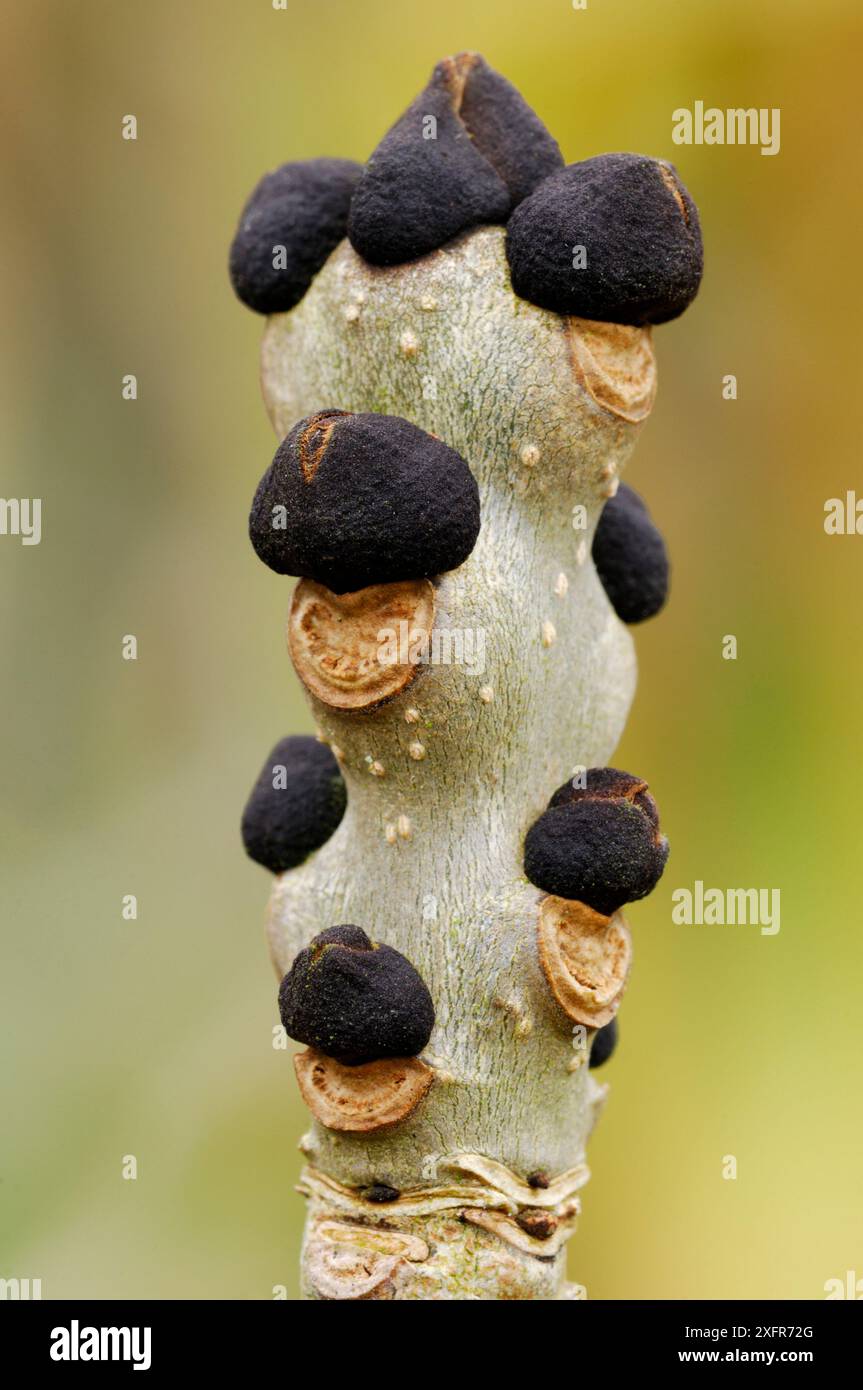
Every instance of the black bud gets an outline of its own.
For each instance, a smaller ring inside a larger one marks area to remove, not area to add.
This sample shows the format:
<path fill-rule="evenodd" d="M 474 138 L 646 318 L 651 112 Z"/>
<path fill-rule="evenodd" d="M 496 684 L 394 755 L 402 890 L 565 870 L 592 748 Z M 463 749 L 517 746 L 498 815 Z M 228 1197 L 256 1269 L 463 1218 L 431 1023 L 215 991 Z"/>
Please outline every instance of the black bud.
<path fill-rule="evenodd" d="M 286 1034 L 349 1067 L 387 1057 L 417 1056 L 429 1041 L 435 1018 L 431 997 L 420 975 L 403 955 L 389 946 L 373 943 L 359 927 L 347 925 L 327 929 L 298 954 L 279 989 L 279 1010 Z"/>
<path fill-rule="evenodd" d="M 285 164 L 262 178 L 246 204 L 230 250 L 230 278 L 237 297 L 257 313 L 268 314 L 291 310 L 302 298 L 319 270 L 346 233 L 351 198 L 362 167 L 349 160 L 323 158 Z M 284 266 L 278 264 L 279 248 L 284 247 Z"/>
<path fill-rule="evenodd" d="M 480 223 L 503 222 L 511 210 L 539 181 L 564 164 L 558 146 L 514 87 L 476 54 L 464 53 L 437 64 L 429 83 L 376 148 L 356 189 L 350 210 L 349 235 L 356 252 L 375 265 L 397 264 L 428 253 L 460 233 Z"/>
<path fill-rule="evenodd" d="M 669 581 L 669 564 L 663 538 L 653 523 L 641 498 L 629 487 L 621 484 L 616 495 L 607 501 L 600 516 L 594 536 L 592 555 L 600 580 L 619 618 L 626 623 L 637 623 L 653 616 L 662 609 L 667 597 Z"/>
<path fill-rule="evenodd" d="M 675 318 L 685 310 L 698 291 L 703 267 L 703 251 L 696 207 L 671 164 L 632 154 L 606 154 L 574 164 L 544 180 L 516 209 L 508 222 L 507 249 L 513 288 L 518 295 L 541 307 L 565 315 L 633 325 L 657 324 Z M 577 268 L 578 248 L 584 248 L 586 264 Z"/>
<path fill-rule="evenodd" d="M 589 1069 L 594 1069 L 602 1065 L 610 1059 L 617 1045 L 618 1039 L 618 1026 L 617 1019 L 613 1018 L 608 1024 L 598 1030 L 593 1039 L 589 1061 Z"/>
<path fill-rule="evenodd" d="M 528 880 L 549 894 L 584 903 L 598 912 L 609 917 L 625 903 L 640 899 L 652 891 L 662 874 L 668 855 L 668 841 L 659 834 L 657 809 L 643 782 L 614 769 L 590 769 L 587 789 L 573 788 L 569 782 L 557 790 L 548 808 L 532 826 L 525 839 L 524 866 Z"/>
<path fill-rule="evenodd" d="M 299 422 L 283 442 L 257 490 L 250 515 L 250 536 L 257 555 L 277 573 L 308 577 L 341 594 L 378 584 L 431 577 L 459 566 L 473 550 L 480 526 L 479 493 L 470 469 L 456 451 L 401 417 L 328 411 Z"/>
<path fill-rule="evenodd" d="M 392 1202 L 400 1198 L 400 1190 L 383 1183 L 374 1183 L 369 1186 L 360 1189 L 360 1195 L 367 1201 L 380 1204 Z"/>
<path fill-rule="evenodd" d="M 294 868 L 331 836 L 342 819 L 346 803 L 346 789 L 337 761 L 327 746 L 311 736 L 293 736 L 282 739 L 271 751 L 246 804 L 242 818 L 242 837 L 248 856 L 276 874 Z"/>

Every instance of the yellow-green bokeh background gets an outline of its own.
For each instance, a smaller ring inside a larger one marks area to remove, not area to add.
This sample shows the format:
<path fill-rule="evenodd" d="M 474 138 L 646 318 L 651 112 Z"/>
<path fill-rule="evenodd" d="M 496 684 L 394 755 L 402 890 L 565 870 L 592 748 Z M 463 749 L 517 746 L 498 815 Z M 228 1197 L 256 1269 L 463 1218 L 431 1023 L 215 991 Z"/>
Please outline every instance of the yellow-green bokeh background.
<path fill-rule="evenodd" d="M 276 1283 L 294 1292 L 303 1204 L 293 1191 L 303 1119 L 287 1057 L 270 1048 L 275 989 L 261 931 L 269 878 L 242 857 L 236 823 L 250 783 L 275 737 L 312 727 L 281 641 L 289 588 L 256 562 L 244 534 L 249 499 L 274 447 L 256 386 L 260 321 L 233 300 L 226 277 L 226 251 L 240 205 L 260 173 L 281 161 L 324 153 L 364 159 L 443 54 L 475 47 L 519 86 L 558 136 L 567 160 L 623 148 L 674 158 L 701 209 L 708 257 L 703 291 L 685 319 L 657 331 L 661 392 L 629 471 L 664 528 L 674 559 L 673 601 L 662 617 L 637 631 L 641 686 L 616 763 L 646 774 L 658 795 L 674 854 L 659 890 L 630 913 L 637 948 L 608 1107 L 597 1132 L 571 1270 L 595 1298 L 823 1297 L 824 1280 L 862 1270 L 860 1062 L 860 611 L 863 538 L 824 536 L 823 502 L 863 483 L 855 416 L 860 387 L 859 9 L 854 0 L 591 0 L 581 13 L 566 0 L 437 0 L 426 4 L 297 0 L 275 13 L 269 0 L 92 0 L 80 3 L 3 4 L 2 494 L 43 497 L 43 544 L 0 538 L 2 637 L 2 1136 L 0 1142 L 0 1276 L 42 1277 L 44 1296 L 269 1298 Z M 782 153 L 767 159 L 751 148 L 673 147 L 670 112 L 692 102 L 782 108 Z M 669 893 L 697 878 L 714 885 L 781 888 L 782 929 L 673 927 Z M 139 895 L 138 923 L 120 920 L 122 894 Z M 122 634 L 139 637 L 138 663 L 120 660 Z M 120 140 L 123 114 L 139 117 L 138 143 Z M 140 400 L 121 401 L 120 378 L 138 375 Z M 721 401 L 721 376 L 738 375 L 739 400 Z M 122 1155 L 138 1156 L 139 1181 L 121 1181 Z M 738 636 L 737 663 L 720 659 L 723 634 Z M 738 1157 L 738 1181 L 721 1180 L 723 1155 Z"/>

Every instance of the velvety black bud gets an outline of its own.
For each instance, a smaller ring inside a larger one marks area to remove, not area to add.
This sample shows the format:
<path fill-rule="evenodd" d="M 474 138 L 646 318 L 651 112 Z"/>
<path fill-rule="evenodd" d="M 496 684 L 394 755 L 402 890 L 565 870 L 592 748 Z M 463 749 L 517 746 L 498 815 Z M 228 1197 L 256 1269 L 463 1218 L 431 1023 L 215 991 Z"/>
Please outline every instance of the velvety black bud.
<path fill-rule="evenodd" d="M 669 583 L 669 562 L 663 538 L 653 523 L 641 498 L 629 487 L 621 484 L 616 495 L 607 501 L 600 516 L 594 536 L 592 554 L 597 573 L 619 618 L 626 623 L 637 623 L 653 616 L 661 610 L 667 598 Z"/>
<path fill-rule="evenodd" d="M 586 790 L 567 783 L 557 790 L 548 808 L 532 826 L 525 840 L 524 865 L 528 880 L 549 894 L 583 903 L 609 917 L 625 903 L 645 897 L 657 884 L 668 856 L 668 841 L 659 833 L 657 808 L 643 781 L 613 769 L 591 769 Z"/>
<path fill-rule="evenodd" d="M 310 736 L 291 736 L 283 739 L 272 749 L 248 800 L 242 816 L 242 837 L 248 856 L 276 874 L 294 868 L 331 836 L 341 821 L 346 805 L 346 788 L 337 762 L 327 745 Z"/>
<path fill-rule="evenodd" d="M 310 578 L 340 594 L 383 583 L 428 578 L 461 565 L 473 548 L 480 528 L 479 490 L 468 466 L 455 450 L 406 420 L 393 416 L 326 411 L 298 423 L 281 445 L 254 498 L 249 523 L 250 536 L 257 555 L 275 572 Z"/>
<path fill-rule="evenodd" d="M 350 205 L 349 236 L 354 247 L 366 260 L 379 265 L 397 264 L 424 255 L 476 224 L 503 222 L 511 210 L 534 186 L 564 164 L 557 144 L 514 87 L 486 64 L 480 54 L 464 53 L 438 63 L 428 85 L 386 135 L 369 160 Z"/>
<path fill-rule="evenodd" d="M 634 154 L 606 154 L 574 164 L 544 180 L 514 211 L 507 226 L 507 251 L 513 288 L 518 295 L 541 307 L 565 315 L 632 325 L 656 324 L 675 318 L 685 310 L 698 290 L 704 266 L 698 211 L 671 164 Z"/>
<path fill-rule="evenodd" d="M 229 266 L 231 282 L 238 298 L 255 311 L 266 315 L 290 310 L 299 302 L 333 250 L 346 234 L 350 200 L 363 167 L 350 160 L 322 158 L 285 164 L 261 178 L 244 209 L 231 247 Z"/>
<path fill-rule="evenodd" d="M 613 1018 L 610 1022 L 596 1032 L 592 1043 L 589 1060 L 589 1069 L 594 1069 L 602 1065 L 610 1059 L 617 1045 L 618 1039 L 618 1025 L 617 1018 Z"/>
<path fill-rule="evenodd" d="M 373 943 L 359 927 L 347 925 L 330 928 L 316 936 L 309 947 L 299 953 L 281 983 L 278 997 L 281 1019 L 288 1036 L 319 1051 L 350 1067 L 387 1057 L 406 1057 L 418 1055 L 428 1043 L 435 1017 L 431 997 L 420 975 L 406 958 L 390 946 Z"/>
<path fill-rule="evenodd" d="M 379 1204 L 392 1202 L 400 1198 L 400 1190 L 383 1183 L 374 1183 L 366 1187 L 360 1189 L 360 1195 L 367 1201 Z"/>

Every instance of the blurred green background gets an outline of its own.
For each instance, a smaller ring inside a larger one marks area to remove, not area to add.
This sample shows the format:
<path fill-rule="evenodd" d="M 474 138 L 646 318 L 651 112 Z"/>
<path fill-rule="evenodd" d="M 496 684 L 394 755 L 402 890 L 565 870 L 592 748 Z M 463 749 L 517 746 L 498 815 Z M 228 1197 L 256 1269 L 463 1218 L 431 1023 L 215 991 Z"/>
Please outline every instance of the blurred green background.
<path fill-rule="evenodd" d="M 226 252 L 241 205 L 260 173 L 283 160 L 330 153 L 364 159 L 444 54 L 475 47 L 517 84 L 557 136 L 568 161 L 619 148 L 673 158 L 700 207 L 708 254 L 703 292 L 684 319 L 657 331 L 661 392 L 629 472 L 666 533 L 674 560 L 673 600 L 663 616 L 637 631 L 640 691 L 615 764 L 645 773 L 659 799 L 674 855 L 657 893 L 630 912 L 637 952 L 607 1108 L 590 1150 L 593 1173 L 570 1267 L 594 1298 L 823 1297 L 824 1280 L 863 1270 L 859 1005 L 860 598 L 863 539 L 824 535 L 823 502 L 863 483 L 853 412 L 859 384 L 859 55 L 863 24 L 855 2 L 787 0 L 592 0 L 579 12 L 566 0 L 438 0 L 433 4 L 293 0 L 279 13 L 268 0 L 94 0 L 3 5 L 2 493 L 44 498 L 41 546 L 1 537 L 3 1050 L 0 1155 L 0 1276 L 41 1277 L 44 1296 L 269 1298 L 276 1283 L 294 1293 L 303 1204 L 294 1191 L 304 1117 L 286 1055 L 271 1048 L 275 987 L 261 932 L 269 877 L 242 856 L 238 814 L 265 752 L 282 733 L 312 729 L 281 638 L 289 590 L 255 560 L 244 533 L 248 502 L 274 446 L 256 386 L 261 322 L 231 297 Z M 782 108 L 782 152 L 672 145 L 671 112 L 694 103 Z M 782 931 L 671 925 L 671 891 L 694 882 L 782 889 Z M 139 400 L 121 400 L 123 374 L 138 375 Z M 138 116 L 137 143 L 119 138 L 124 114 Z M 721 377 L 738 375 L 739 400 L 722 401 Z M 123 634 L 138 636 L 138 662 L 121 660 Z M 139 920 L 122 921 L 121 897 L 138 895 Z M 738 636 L 738 661 L 721 660 L 723 634 Z M 138 1181 L 121 1180 L 124 1154 L 138 1156 Z M 737 1156 L 738 1180 L 721 1179 L 725 1154 Z"/>

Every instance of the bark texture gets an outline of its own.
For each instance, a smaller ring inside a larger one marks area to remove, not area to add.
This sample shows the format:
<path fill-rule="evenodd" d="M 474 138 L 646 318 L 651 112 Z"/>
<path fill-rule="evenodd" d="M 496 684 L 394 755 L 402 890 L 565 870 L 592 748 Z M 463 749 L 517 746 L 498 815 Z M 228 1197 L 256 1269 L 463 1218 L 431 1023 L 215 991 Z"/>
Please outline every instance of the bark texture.
<path fill-rule="evenodd" d="M 536 935 L 543 896 L 523 876 L 523 837 L 554 791 L 577 768 L 609 764 L 625 722 L 637 679 L 632 641 L 598 581 L 589 553 L 594 528 L 652 403 L 656 374 L 649 330 L 563 318 L 517 298 L 510 287 L 502 228 L 481 227 L 421 260 L 384 270 L 368 265 L 343 241 L 295 310 L 268 320 L 262 351 L 263 399 L 280 440 L 300 418 L 326 408 L 399 414 L 443 439 L 468 461 L 481 489 L 482 527 L 474 552 L 460 568 L 433 581 L 434 631 L 467 632 L 484 645 L 484 667 L 428 662 L 402 691 L 374 709 L 340 709 L 310 693 L 316 726 L 340 759 L 348 789 L 348 809 L 335 835 L 303 865 L 276 878 L 267 915 L 270 950 L 279 977 L 318 931 L 351 922 L 408 956 L 431 989 L 438 1020 L 423 1059 L 434 1082 L 413 1112 L 399 1124 L 365 1133 L 338 1131 L 314 1122 L 304 1141 L 309 1216 L 303 1259 L 305 1292 L 312 1298 L 477 1299 L 579 1297 L 579 1289 L 565 1284 L 565 1241 L 575 1226 L 588 1137 L 605 1091 L 588 1071 L 584 1034 L 559 1004 L 539 961 Z M 363 1190 L 382 1184 L 402 1194 L 388 1203 L 369 1201 Z"/>

